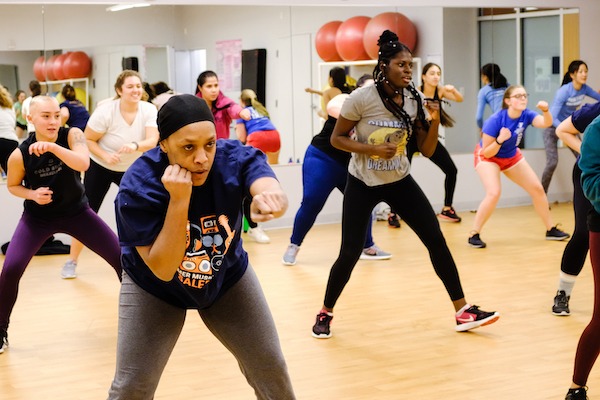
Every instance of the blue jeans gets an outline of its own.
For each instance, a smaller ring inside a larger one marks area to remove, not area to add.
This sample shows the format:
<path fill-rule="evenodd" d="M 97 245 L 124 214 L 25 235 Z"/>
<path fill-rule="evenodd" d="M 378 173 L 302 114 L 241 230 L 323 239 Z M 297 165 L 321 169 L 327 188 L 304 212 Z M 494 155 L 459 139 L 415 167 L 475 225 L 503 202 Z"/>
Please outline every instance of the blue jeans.
<path fill-rule="evenodd" d="M 333 190 L 337 188 L 343 193 L 346 185 L 348 173 L 347 169 L 347 165 L 343 165 L 315 147 L 310 144 L 305 155 L 302 168 L 303 180 L 303 198 L 299 209 L 295 217 L 292 235 L 290 241 L 294 244 L 300 246 L 307 234 L 314 224 L 317 216 L 325 205 L 326 201 Z M 366 236 L 363 248 L 368 248 L 374 245 L 372 235 L 372 224 L 369 224 L 366 232 Z"/>

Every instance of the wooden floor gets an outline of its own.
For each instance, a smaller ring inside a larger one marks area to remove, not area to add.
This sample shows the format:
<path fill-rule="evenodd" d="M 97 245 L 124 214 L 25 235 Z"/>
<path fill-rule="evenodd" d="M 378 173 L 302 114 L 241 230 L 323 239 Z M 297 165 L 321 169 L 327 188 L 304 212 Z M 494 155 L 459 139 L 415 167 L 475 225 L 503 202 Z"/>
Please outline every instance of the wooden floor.
<path fill-rule="evenodd" d="M 557 285 L 560 259 L 566 242 L 544 241 L 544 228 L 531 207 L 497 209 L 481 236 L 489 244 L 487 249 L 472 249 L 465 244 L 474 214 L 463 211 L 461 224 L 441 224 L 457 263 L 468 301 L 502 314 L 498 323 L 467 333 L 454 332 L 453 308 L 439 279 L 435 276 L 426 252 L 410 228 L 389 229 L 386 222 L 377 222 L 373 232 L 378 245 L 394 254 L 390 261 L 360 261 L 337 305 L 331 340 L 316 340 L 309 333 L 322 300 L 329 269 L 339 250 L 340 226 L 332 225 L 313 227 L 301 249 L 296 267 L 284 267 L 280 260 L 289 240 L 290 229 L 268 231 L 273 242 L 267 245 L 248 242 L 246 246 L 272 308 L 298 399 L 499 399 L 563 399 L 571 379 L 574 354 L 580 333 L 589 320 L 592 311 L 593 291 L 589 259 L 573 291 L 570 317 L 557 317 L 549 313 Z M 117 315 L 118 283 L 108 265 L 87 249 L 81 257 L 78 279 L 65 281 L 58 276 L 65 256 L 36 256 L 21 281 L 20 291 L 9 331 L 11 347 L 0 357 L 0 400 L 104 399 L 114 372 Z M 183 332 L 160 383 L 155 399 L 250 399 L 255 398 L 230 354 L 206 331 L 196 313 L 190 312 Z M 571 233 L 573 227 L 572 204 L 552 205 L 553 218 Z M 590 398 L 600 399 L 600 365 L 589 376 Z"/>

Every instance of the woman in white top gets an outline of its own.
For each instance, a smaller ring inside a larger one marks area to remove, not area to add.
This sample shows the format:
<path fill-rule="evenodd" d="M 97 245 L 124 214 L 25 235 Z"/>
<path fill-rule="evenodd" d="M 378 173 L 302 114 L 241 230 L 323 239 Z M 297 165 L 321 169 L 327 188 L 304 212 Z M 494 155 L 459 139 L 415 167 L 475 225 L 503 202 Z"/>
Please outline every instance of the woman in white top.
<path fill-rule="evenodd" d="M 119 185 L 123 175 L 130 165 L 145 151 L 155 147 L 158 141 L 159 135 L 157 127 L 157 108 L 152 104 L 141 100 L 144 92 L 141 76 L 138 72 L 131 70 L 124 70 L 117 78 L 115 85 L 116 97 L 112 100 L 104 103 L 95 110 L 91 116 L 86 127 L 85 132 L 91 159 L 90 167 L 84 176 L 84 185 L 90 206 L 94 211 L 98 211 L 112 183 Z M 67 279 L 76 277 L 75 271 L 78 257 L 83 247 L 80 242 L 73 240 L 69 257 L 62 270 L 61 277 Z"/>
<path fill-rule="evenodd" d="M 16 115 L 13 106 L 12 98 L 9 92 L 4 86 L 0 85 L 0 166 L 5 174 L 7 170 L 7 161 L 12 151 L 16 149 L 18 145 L 18 138 L 15 131 L 16 127 Z"/>

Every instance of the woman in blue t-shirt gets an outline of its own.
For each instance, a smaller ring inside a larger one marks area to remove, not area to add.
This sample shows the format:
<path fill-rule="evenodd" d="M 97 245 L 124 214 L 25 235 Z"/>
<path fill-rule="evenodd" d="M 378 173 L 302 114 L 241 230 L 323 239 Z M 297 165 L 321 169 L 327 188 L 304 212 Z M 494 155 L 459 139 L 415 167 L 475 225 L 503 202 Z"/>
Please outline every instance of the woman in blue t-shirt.
<path fill-rule="evenodd" d="M 511 180 L 526 190 L 531 197 L 536 211 L 543 221 L 546 228 L 546 240 L 564 240 L 570 236 L 553 225 L 546 195 L 536 174 L 524 158 L 518 146 L 522 139 L 525 129 L 530 125 L 539 128 L 544 128 L 550 126 L 552 122 L 552 116 L 549 110 L 547 101 L 539 101 L 535 106 L 543 112 L 543 116 L 527 108 L 527 94 L 524 87 L 519 85 L 509 86 L 504 93 L 503 98 L 502 110 L 492 115 L 484 124 L 481 138 L 474 152 L 474 160 L 475 168 L 484 186 L 486 193 L 485 197 L 478 208 L 468 242 L 471 247 L 480 248 L 486 247 L 486 243 L 481 240 L 480 235 L 481 230 L 493 212 L 500 197 L 501 191 L 500 173 L 502 172 Z"/>
<path fill-rule="evenodd" d="M 241 203 L 245 196 L 251 197 L 252 219 L 264 222 L 284 215 L 288 205 L 287 198 L 263 154 L 256 149 L 231 140 L 218 140 L 213 115 L 205 101 L 193 95 L 183 94 L 169 99 L 158 112 L 159 146 L 147 151 L 132 164 L 122 178 L 115 202 L 117 226 L 122 250 L 123 282 L 120 295 L 116 374 L 109 393 L 109 399 L 152 398 L 166 364 L 182 330 L 188 309 L 195 309 L 208 328 L 234 356 L 257 398 L 291 400 L 295 398 L 273 319 L 256 275 L 250 265 L 240 237 L 242 226 Z M 211 368 L 207 365 L 196 369 Z"/>
<path fill-rule="evenodd" d="M 480 129 L 483 127 L 483 118 L 486 105 L 490 107 L 492 113 L 498 112 L 502 107 L 502 98 L 505 90 L 509 86 L 505 77 L 500 71 L 500 67 L 496 64 L 492 63 L 487 63 L 481 69 L 481 80 L 483 87 L 479 90 L 477 98 L 477 105 L 476 120 L 477 124 Z"/>
<path fill-rule="evenodd" d="M 563 78 L 562 85 L 558 90 L 556 94 L 550 110 L 553 117 L 553 125 L 544 130 L 544 145 L 546 153 L 546 164 L 542 174 L 541 181 L 545 192 L 547 193 L 554 172 L 558 163 L 558 151 L 557 146 L 558 138 L 556 134 L 556 127 L 582 105 L 586 96 L 600 101 L 600 94 L 586 84 L 588 73 L 588 68 L 585 62 L 581 60 L 576 60 L 571 62 Z"/>

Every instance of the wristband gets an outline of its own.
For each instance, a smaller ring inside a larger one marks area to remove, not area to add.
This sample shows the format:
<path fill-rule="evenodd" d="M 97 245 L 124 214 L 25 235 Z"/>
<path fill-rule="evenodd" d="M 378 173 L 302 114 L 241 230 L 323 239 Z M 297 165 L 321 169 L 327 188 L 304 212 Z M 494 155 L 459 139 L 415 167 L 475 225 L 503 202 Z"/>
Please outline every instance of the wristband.
<path fill-rule="evenodd" d="M 136 142 L 134 141 L 131 143 L 135 145 L 135 150 L 136 152 L 139 148 L 139 144 Z"/>
<path fill-rule="evenodd" d="M 496 143 L 500 145 L 501 147 L 503 143 L 498 142 L 498 140 L 499 139 L 495 138 Z"/>

